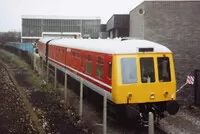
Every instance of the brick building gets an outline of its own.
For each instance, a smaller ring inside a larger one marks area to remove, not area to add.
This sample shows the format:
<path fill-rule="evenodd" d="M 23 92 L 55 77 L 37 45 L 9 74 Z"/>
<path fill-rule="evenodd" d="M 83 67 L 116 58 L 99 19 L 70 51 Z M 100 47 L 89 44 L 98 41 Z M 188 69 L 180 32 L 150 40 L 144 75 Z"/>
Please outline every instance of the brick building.
<path fill-rule="evenodd" d="M 187 75 L 193 75 L 195 69 L 200 69 L 200 61 L 199 63 L 200 52 L 200 1 L 157 1 L 145 1 L 138 6 L 130 12 L 130 26 L 129 35 L 132 37 L 138 37 L 146 39 L 160 43 L 170 48 L 174 54 L 176 74 L 177 84 L 177 89 L 186 82 Z M 177 95 L 183 97 L 185 102 L 193 103 L 194 98 L 193 93 L 193 86 L 188 85 Z"/>

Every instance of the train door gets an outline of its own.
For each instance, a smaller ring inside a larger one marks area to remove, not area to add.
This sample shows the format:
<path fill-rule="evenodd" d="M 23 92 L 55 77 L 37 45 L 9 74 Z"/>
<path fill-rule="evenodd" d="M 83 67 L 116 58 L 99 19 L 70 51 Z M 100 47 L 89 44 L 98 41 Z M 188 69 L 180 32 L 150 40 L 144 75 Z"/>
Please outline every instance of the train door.
<path fill-rule="evenodd" d="M 76 54 L 76 59 L 75 57 L 76 61 L 76 65 L 75 65 L 77 70 L 81 71 L 79 70 L 81 69 L 80 65 L 81 67 L 81 62 L 80 51 L 77 51 Z"/>
<path fill-rule="evenodd" d="M 80 70 L 81 72 L 85 72 L 85 64 L 86 60 L 84 52 L 81 52 L 80 55 Z"/>

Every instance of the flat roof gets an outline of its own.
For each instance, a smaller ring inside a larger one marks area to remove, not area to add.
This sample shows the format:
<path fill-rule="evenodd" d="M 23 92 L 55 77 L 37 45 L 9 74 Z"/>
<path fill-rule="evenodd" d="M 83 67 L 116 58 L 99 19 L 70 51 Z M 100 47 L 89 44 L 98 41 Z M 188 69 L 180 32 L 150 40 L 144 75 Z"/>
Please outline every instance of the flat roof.
<path fill-rule="evenodd" d="M 52 16 L 44 15 L 22 15 L 21 18 L 24 19 L 57 19 L 61 20 L 65 19 L 74 20 L 101 20 L 101 18 L 97 16 L 62 16 L 50 15 Z"/>
<path fill-rule="evenodd" d="M 129 14 L 113 14 L 109 19 L 107 22 L 108 23 L 112 18 L 112 17 L 125 16 L 129 16 Z"/>

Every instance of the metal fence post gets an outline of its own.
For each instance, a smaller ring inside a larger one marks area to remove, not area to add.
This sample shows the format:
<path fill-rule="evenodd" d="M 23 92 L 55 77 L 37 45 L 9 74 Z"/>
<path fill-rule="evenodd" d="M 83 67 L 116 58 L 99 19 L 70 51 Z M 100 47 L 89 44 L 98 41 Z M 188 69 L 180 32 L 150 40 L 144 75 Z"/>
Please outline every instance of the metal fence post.
<path fill-rule="evenodd" d="M 55 71 L 54 82 L 54 86 L 56 89 L 57 85 L 57 67 L 55 65 Z"/>
<path fill-rule="evenodd" d="M 80 106 L 79 111 L 79 115 L 82 119 L 82 111 L 83 103 L 82 105 L 83 101 L 83 79 L 81 77 L 80 86 Z"/>
<path fill-rule="evenodd" d="M 49 63 L 47 61 L 47 80 L 46 80 L 48 84 L 49 78 Z"/>
<path fill-rule="evenodd" d="M 35 70 L 35 67 L 36 63 L 35 65 L 36 61 L 35 63 L 36 56 L 35 58 L 35 53 L 33 51 L 32 55 L 33 53 L 33 70 Z"/>
<path fill-rule="evenodd" d="M 106 134 L 107 132 L 107 95 L 105 90 L 104 92 L 104 97 L 103 110 L 103 134 Z"/>
<path fill-rule="evenodd" d="M 44 71 L 43 58 L 42 59 L 42 69 L 41 74 L 42 72 L 42 78 L 44 75 L 43 71 Z"/>
<path fill-rule="evenodd" d="M 65 71 L 65 76 L 64 89 L 64 94 L 65 106 L 67 103 L 67 73 Z"/>
<path fill-rule="evenodd" d="M 148 126 L 148 130 L 149 134 L 154 134 L 154 116 L 152 112 L 149 112 Z"/>

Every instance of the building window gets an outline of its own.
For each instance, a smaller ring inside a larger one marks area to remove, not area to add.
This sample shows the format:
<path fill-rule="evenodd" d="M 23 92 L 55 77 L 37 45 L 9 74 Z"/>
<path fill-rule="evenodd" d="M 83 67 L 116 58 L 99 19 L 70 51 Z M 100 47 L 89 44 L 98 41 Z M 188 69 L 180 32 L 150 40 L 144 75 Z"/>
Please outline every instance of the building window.
<path fill-rule="evenodd" d="M 144 13 L 144 9 L 139 9 L 139 14 L 143 15 Z"/>

